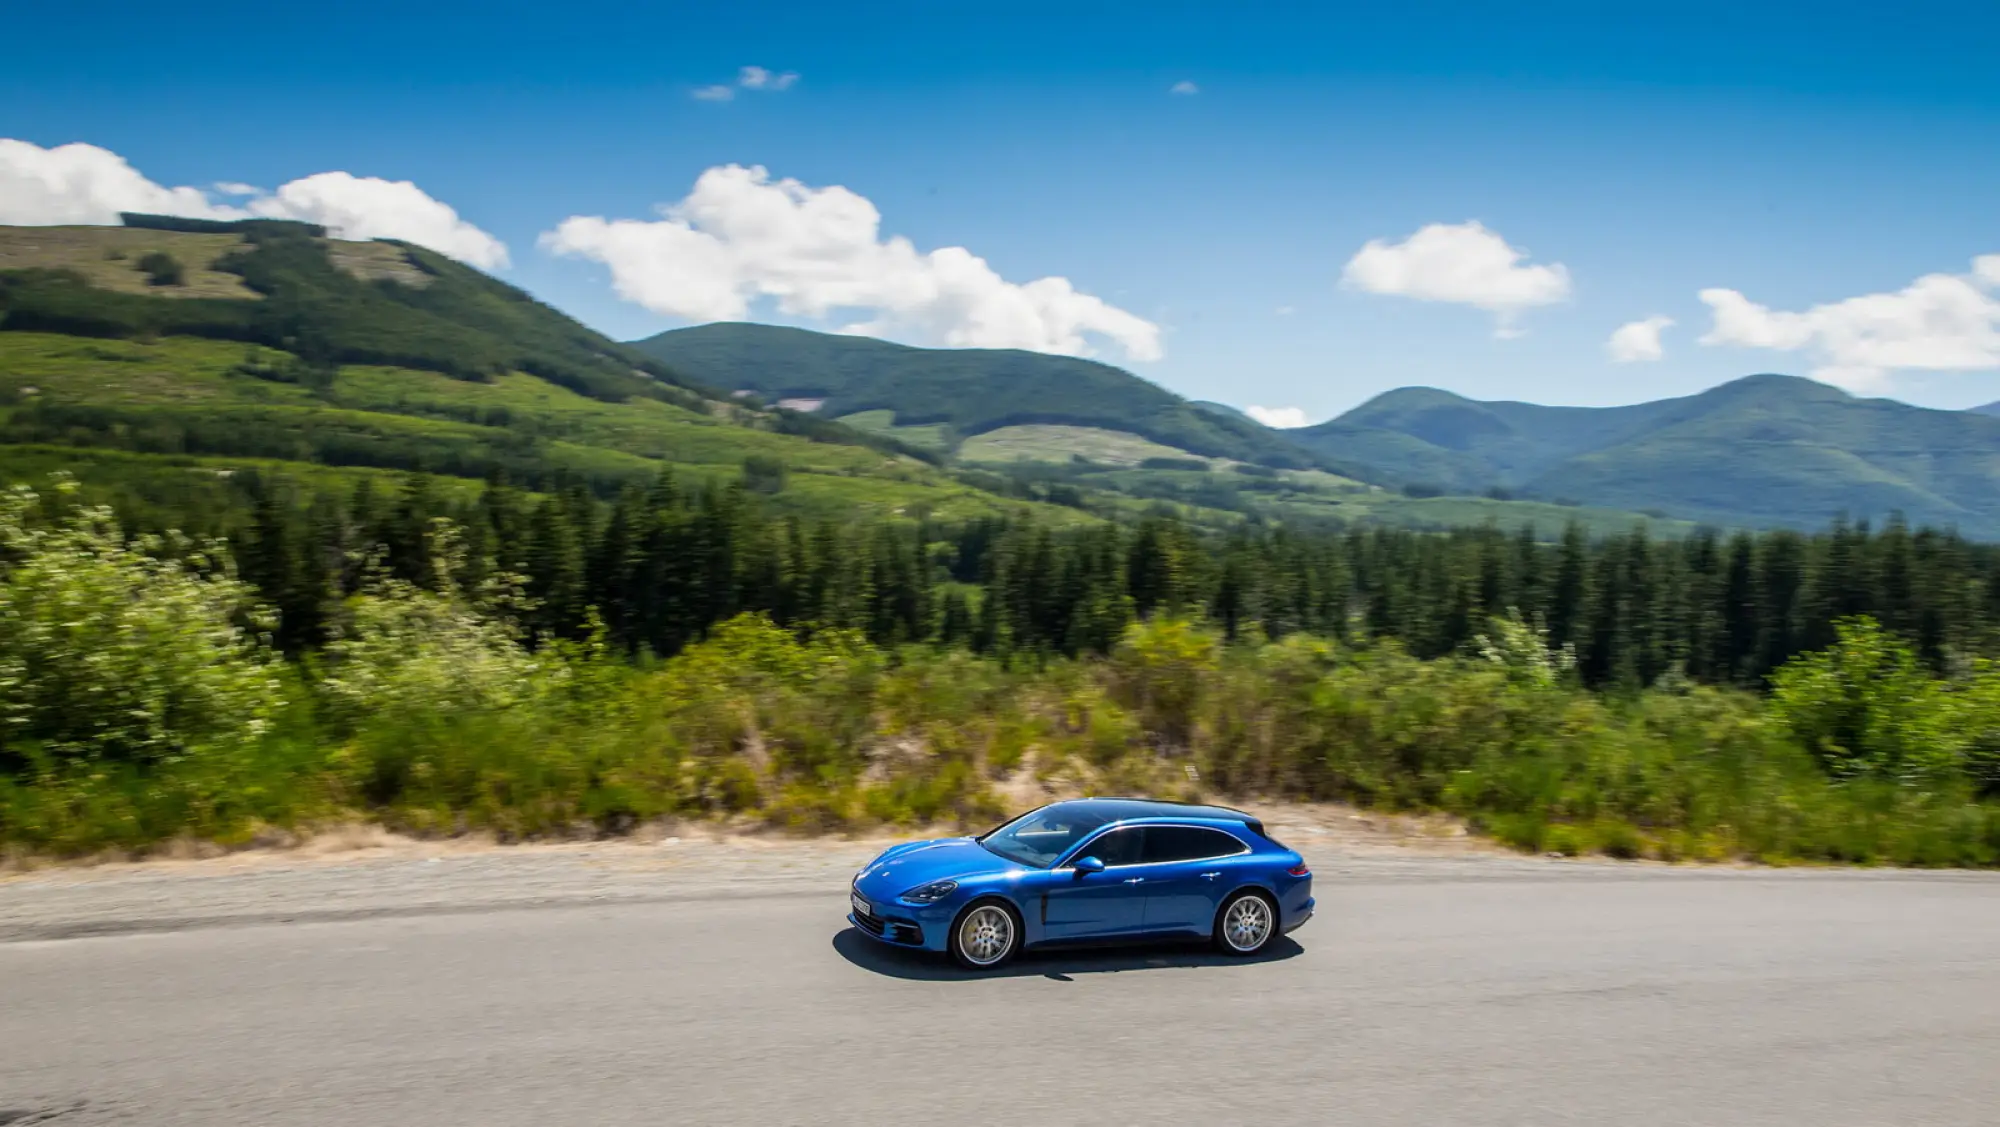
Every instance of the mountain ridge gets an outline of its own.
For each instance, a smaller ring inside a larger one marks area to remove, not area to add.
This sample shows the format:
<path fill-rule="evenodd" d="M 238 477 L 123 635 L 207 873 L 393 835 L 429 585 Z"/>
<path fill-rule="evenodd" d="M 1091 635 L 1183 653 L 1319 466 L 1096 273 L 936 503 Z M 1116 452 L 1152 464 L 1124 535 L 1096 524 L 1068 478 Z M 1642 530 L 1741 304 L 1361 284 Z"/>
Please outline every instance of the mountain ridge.
<path fill-rule="evenodd" d="M 1813 380 L 1761 372 L 1686 396 L 1607 408 L 1551 407 L 1512 401 L 1478 401 L 1434 388 L 1395 388 L 1336 418 L 1297 434 L 1298 442 L 1323 451 L 1336 450 L 1388 477 L 1446 491 L 1507 490 L 1526 496 L 1565 498 L 1608 507 L 1658 510 L 1710 522 L 1809 527 L 1842 513 L 1863 520 L 1900 512 L 1913 521 L 1958 526 L 1986 537 L 2000 535 L 2000 419 L 1978 413 L 1932 410 L 1885 399 L 1864 399 Z"/>
<path fill-rule="evenodd" d="M 823 400 L 820 413 L 834 419 L 877 411 L 893 411 L 895 427 L 947 426 L 957 440 L 1013 426 L 1050 424 L 1115 429 L 1196 454 L 1288 468 L 1309 468 L 1322 461 L 1240 413 L 1200 407 L 1130 372 L 1095 360 L 1008 349 L 936 349 L 790 327 L 738 322 L 720 322 L 672 330 L 629 343 L 632 348 L 708 384 L 763 397 Z"/>

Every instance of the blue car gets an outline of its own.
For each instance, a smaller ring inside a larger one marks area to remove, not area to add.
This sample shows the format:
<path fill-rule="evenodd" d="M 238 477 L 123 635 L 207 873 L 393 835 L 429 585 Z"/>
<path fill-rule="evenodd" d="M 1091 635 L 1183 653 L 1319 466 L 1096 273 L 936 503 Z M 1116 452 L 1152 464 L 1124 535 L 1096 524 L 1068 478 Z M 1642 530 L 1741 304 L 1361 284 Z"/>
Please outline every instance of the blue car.
<path fill-rule="evenodd" d="M 1029 812 L 984 835 L 920 841 L 893 846 L 870 861 L 852 881 L 850 924 L 887 945 L 949 953 L 968 970 L 992 970 L 1029 947 L 1162 938 L 1207 938 L 1228 955 L 1253 955 L 1308 920 L 1314 911 L 1309 868 L 1299 854 L 1273 839 L 1256 817 L 1233 809 L 1150 800 L 1094 798 L 1057 802 Z"/>

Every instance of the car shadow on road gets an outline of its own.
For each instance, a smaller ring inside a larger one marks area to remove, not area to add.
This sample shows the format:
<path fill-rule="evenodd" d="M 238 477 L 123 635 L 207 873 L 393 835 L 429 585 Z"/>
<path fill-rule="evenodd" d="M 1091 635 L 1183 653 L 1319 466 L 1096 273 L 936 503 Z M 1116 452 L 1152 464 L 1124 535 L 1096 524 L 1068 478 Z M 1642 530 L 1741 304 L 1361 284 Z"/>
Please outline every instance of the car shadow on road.
<path fill-rule="evenodd" d="M 1005 977 L 1043 977 L 1057 981 L 1072 981 L 1074 975 L 1159 970 L 1239 967 L 1285 960 L 1304 953 L 1299 944 L 1285 935 L 1273 940 L 1263 952 L 1249 957 L 1225 956 L 1204 945 L 1182 942 L 1113 947 L 1080 947 L 1025 951 L 998 970 L 978 972 L 963 970 L 943 954 L 887 946 L 849 927 L 834 935 L 831 947 L 846 961 L 864 970 L 889 977 L 928 981 L 967 981 Z"/>

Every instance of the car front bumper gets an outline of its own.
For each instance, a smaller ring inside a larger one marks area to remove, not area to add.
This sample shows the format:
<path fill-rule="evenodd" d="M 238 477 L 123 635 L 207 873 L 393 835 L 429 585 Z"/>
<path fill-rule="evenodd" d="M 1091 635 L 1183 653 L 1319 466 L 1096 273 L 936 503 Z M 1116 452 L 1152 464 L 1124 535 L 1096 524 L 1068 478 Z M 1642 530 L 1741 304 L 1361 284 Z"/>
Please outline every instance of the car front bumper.
<path fill-rule="evenodd" d="M 851 909 L 846 919 L 862 935 L 891 946 L 940 952 L 947 951 L 947 940 L 954 908 L 946 905 L 922 908 L 899 904 L 886 904 L 865 897 L 871 911 L 865 916 Z M 851 889 L 851 896 L 860 897 L 859 893 Z"/>

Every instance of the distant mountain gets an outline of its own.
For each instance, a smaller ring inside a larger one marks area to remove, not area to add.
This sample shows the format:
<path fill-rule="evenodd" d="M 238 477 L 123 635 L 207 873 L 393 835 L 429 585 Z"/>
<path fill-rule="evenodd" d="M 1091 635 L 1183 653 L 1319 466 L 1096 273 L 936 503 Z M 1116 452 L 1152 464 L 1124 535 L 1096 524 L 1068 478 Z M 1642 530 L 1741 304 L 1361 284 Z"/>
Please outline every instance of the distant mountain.
<path fill-rule="evenodd" d="M 750 391 L 768 400 L 790 399 L 828 418 L 892 411 L 894 428 L 948 428 L 952 442 L 1013 426 L 1052 424 L 1119 431 L 1194 454 L 1298 469 L 1324 463 L 1251 419 L 1216 405 L 1194 404 L 1122 369 L 1089 360 L 1015 350 L 916 348 L 868 338 L 749 323 L 720 323 L 669 331 L 630 346 L 691 379 L 730 391 Z"/>
<path fill-rule="evenodd" d="M 1324 454 L 1365 465 L 1387 478 L 1464 493 L 1500 486 L 1521 494 L 1615 508 L 1664 511 L 1675 516 L 1726 524 L 1816 526 L 1840 512 L 1879 520 L 1897 510 L 1913 522 L 1957 526 L 1970 535 L 2000 537 L 2000 419 L 1972 412 L 1927 410 L 1888 400 L 1862 399 L 1811 380 L 1758 374 L 1692 396 L 1614 408 L 1547 407 L 1515 402 L 1479 402 L 1427 387 L 1393 390 L 1330 422 L 1290 433 L 1294 440 Z"/>
<path fill-rule="evenodd" d="M 2000 401 L 1969 409 L 1971 412 L 1976 413 L 1995 416 L 2000 416 Z"/>

